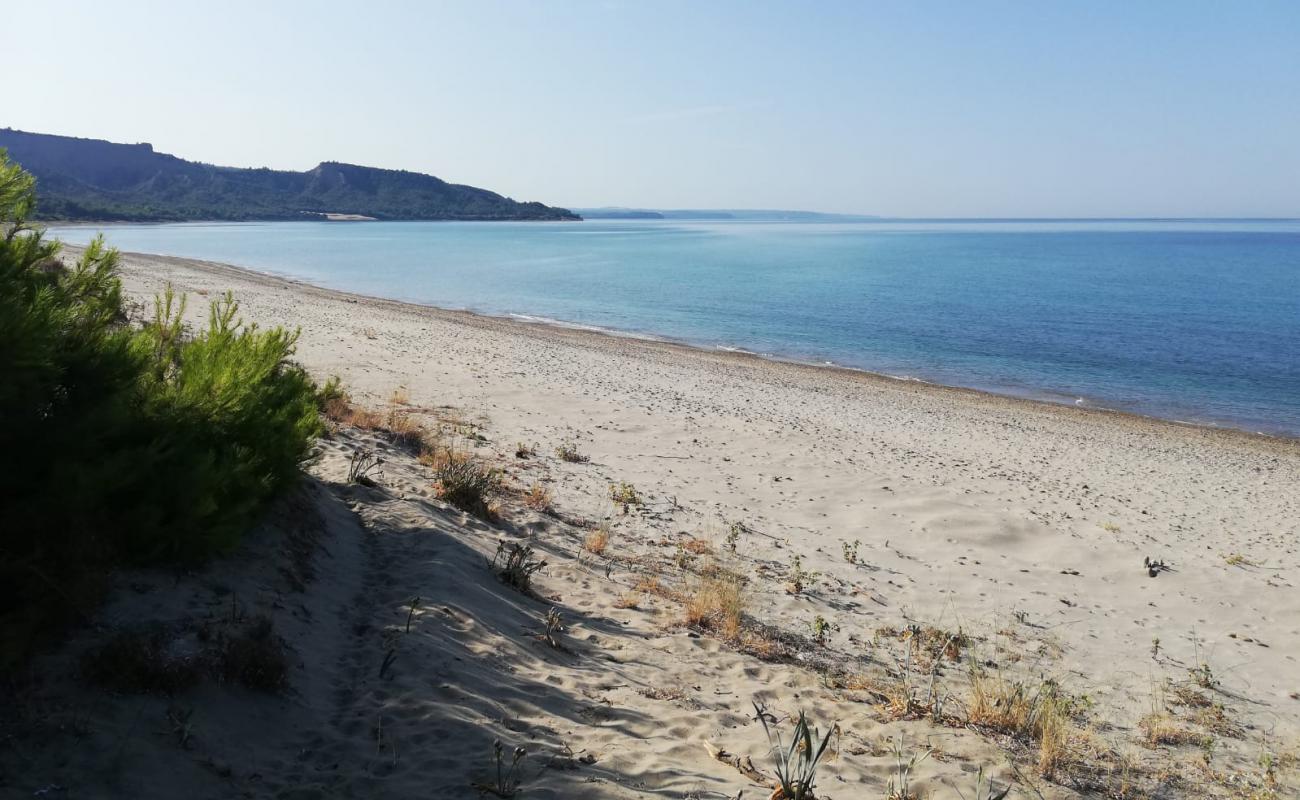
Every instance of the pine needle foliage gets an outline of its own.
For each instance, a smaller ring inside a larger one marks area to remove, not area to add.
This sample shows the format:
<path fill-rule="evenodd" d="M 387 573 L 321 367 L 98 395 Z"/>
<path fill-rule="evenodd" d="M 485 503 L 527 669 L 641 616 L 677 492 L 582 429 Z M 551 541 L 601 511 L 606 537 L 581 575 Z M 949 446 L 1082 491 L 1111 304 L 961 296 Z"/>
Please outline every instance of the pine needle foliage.
<path fill-rule="evenodd" d="M 231 295 L 212 303 L 207 328 L 191 336 L 182 323 L 185 301 L 169 288 L 156 302 L 153 320 L 139 328 L 127 324 L 117 267 L 119 254 L 97 237 L 70 267 L 59 259 L 60 245 L 26 224 L 35 201 L 33 180 L 0 151 L 0 453 L 0 650 L 0 669 L 26 654 L 34 642 L 72 620 L 86 617 L 113 567 L 126 563 L 194 563 L 232 547 L 269 501 L 294 482 L 320 428 L 317 388 L 306 373 L 291 361 L 298 333 L 243 324 Z"/>

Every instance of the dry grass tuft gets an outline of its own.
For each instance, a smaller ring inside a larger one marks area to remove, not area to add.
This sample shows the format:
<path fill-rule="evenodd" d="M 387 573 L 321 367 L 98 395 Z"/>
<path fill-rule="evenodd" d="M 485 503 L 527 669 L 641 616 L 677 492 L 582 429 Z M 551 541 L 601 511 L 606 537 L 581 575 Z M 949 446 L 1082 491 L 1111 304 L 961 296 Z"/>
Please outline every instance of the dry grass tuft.
<path fill-rule="evenodd" d="M 740 581 L 732 576 L 725 577 L 702 578 L 687 588 L 683 600 L 685 622 L 689 625 L 711 631 L 730 641 L 736 641 L 740 635 L 746 602 Z"/>
<path fill-rule="evenodd" d="M 639 609 L 643 596 L 641 592 L 634 590 L 623 593 L 615 603 L 615 608 L 626 609 Z"/>
<path fill-rule="evenodd" d="M 283 642 L 275 633 L 271 620 L 263 615 L 253 620 L 249 626 L 237 634 L 223 638 L 219 644 L 216 660 L 216 671 L 221 679 L 228 682 L 237 682 L 248 688 L 269 691 L 279 690 L 288 684 L 289 665 Z"/>
<path fill-rule="evenodd" d="M 1040 774 L 1050 778 L 1070 760 L 1069 745 L 1078 733 L 1073 725 L 1074 701 L 1062 692 L 1054 680 L 1044 680 L 1036 686 L 1008 680 L 1000 674 L 990 675 L 972 663 L 970 676 L 971 696 L 968 706 L 968 722 L 976 728 L 1000 733 L 1022 740 L 1036 743 L 1038 747 L 1037 765 Z"/>
<path fill-rule="evenodd" d="M 551 491 L 538 482 L 534 482 L 523 496 L 523 502 L 525 506 L 540 513 L 551 513 L 553 505 L 553 499 Z"/>
<path fill-rule="evenodd" d="M 682 549 L 687 552 L 694 555 L 705 555 L 712 554 L 713 549 L 710 543 L 703 539 L 697 538 L 692 538 L 681 544 Z"/>
<path fill-rule="evenodd" d="M 1148 747 L 1169 746 L 1203 745 L 1207 737 L 1180 725 L 1173 716 L 1165 712 L 1157 711 L 1144 716 L 1139 722 L 1139 727 L 1143 733 L 1145 743 Z"/>
<path fill-rule="evenodd" d="M 602 525 L 590 532 L 584 540 L 583 549 L 595 555 L 603 555 L 607 549 L 610 537 L 610 533 L 608 528 Z"/>
<path fill-rule="evenodd" d="M 683 699 L 686 695 L 684 691 L 678 687 L 646 687 L 637 690 L 640 695 L 651 699 L 669 701 L 674 701 Z"/>
<path fill-rule="evenodd" d="M 876 635 L 880 637 L 896 639 L 907 644 L 918 656 L 918 663 L 924 664 L 942 658 L 955 662 L 960 660 L 965 649 L 971 645 L 971 639 L 960 630 L 954 632 L 931 626 L 923 626 L 915 624 L 899 629 L 882 627 L 876 630 Z"/>
<path fill-rule="evenodd" d="M 408 411 L 393 407 L 387 412 L 383 426 L 393 442 L 402 446 L 419 449 L 424 445 L 424 431 L 422 427 Z"/>
<path fill-rule="evenodd" d="M 352 426 L 363 430 L 374 431 L 383 429 L 385 420 L 383 415 L 373 410 L 354 405 L 345 398 L 337 398 L 327 402 L 324 412 L 328 418 L 339 424 Z"/>
<path fill-rule="evenodd" d="M 674 591 L 662 584 L 658 577 L 653 575 L 645 575 L 640 578 L 634 588 L 635 591 L 650 595 L 662 597 L 668 599 L 676 599 L 676 594 Z"/>
<path fill-rule="evenodd" d="M 1244 734 L 1244 729 L 1228 716 L 1223 705 L 1213 703 L 1196 710 L 1192 713 L 1190 718 L 1194 723 L 1219 736 L 1233 738 L 1241 738 Z"/>
<path fill-rule="evenodd" d="M 81 660 L 81 672 L 86 681 L 122 692 L 172 694 L 189 688 L 199 682 L 203 672 L 201 659 L 174 655 L 169 652 L 170 638 L 162 626 L 119 632 L 102 645 L 86 653 Z"/>

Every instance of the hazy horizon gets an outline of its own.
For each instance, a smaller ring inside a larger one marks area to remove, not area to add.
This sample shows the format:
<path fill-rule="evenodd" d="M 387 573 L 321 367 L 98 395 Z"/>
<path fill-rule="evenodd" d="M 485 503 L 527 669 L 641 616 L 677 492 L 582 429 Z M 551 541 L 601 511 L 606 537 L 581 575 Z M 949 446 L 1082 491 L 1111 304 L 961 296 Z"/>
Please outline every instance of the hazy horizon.
<path fill-rule="evenodd" d="M 552 6 L 510 3 L 383 4 L 360 14 L 344 3 L 258 5 L 240 2 L 210 9 L 53 2 L 17 6 L 6 15 L 13 30 L 51 29 L 53 37 L 11 37 L 0 64 L 25 79 L 11 83 L 2 127 L 123 142 L 149 142 L 160 152 L 219 165 L 304 170 L 328 160 L 423 172 L 521 199 L 577 208 L 778 209 L 915 218 L 1300 218 L 1300 5 L 1266 2 L 1235 6 L 1206 3 L 1095 4 L 1073 8 L 1022 3 L 877 5 L 710 4 L 597 2 Z"/>

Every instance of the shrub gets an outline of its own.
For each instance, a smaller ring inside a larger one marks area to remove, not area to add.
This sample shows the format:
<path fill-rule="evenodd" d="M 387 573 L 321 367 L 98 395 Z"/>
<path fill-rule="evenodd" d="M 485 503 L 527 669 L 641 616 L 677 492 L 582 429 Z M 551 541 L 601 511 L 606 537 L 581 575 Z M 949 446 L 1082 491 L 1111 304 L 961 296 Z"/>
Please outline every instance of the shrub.
<path fill-rule="evenodd" d="M 191 337 L 181 324 L 185 300 L 170 290 L 156 300 L 154 319 L 139 330 L 127 326 L 117 269 L 118 254 L 97 237 L 70 268 L 57 261 L 60 245 L 26 226 L 26 217 L 35 203 L 32 179 L 0 153 L 0 376 L 0 557 L 0 667 L 26 654 L 36 638 L 88 613 L 114 564 L 125 562 L 194 562 L 232 547 L 269 500 L 293 483 L 320 427 L 321 394 L 303 370 L 290 362 L 298 333 L 243 325 L 230 295 L 212 304 L 206 329 Z"/>
<path fill-rule="evenodd" d="M 490 518 L 489 497 L 498 490 L 499 478 L 496 471 L 485 467 L 471 458 L 453 458 L 445 460 L 435 470 L 434 489 L 439 498 L 461 510 L 483 518 Z"/>
<path fill-rule="evenodd" d="M 254 619 L 249 627 L 235 635 L 225 637 L 221 640 L 215 656 L 215 670 L 220 678 L 228 682 L 237 682 L 251 689 L 273 691 L 284 687 L 288 681 L 288 662 L 281 639 L 275 635 L 271 620 L 263 615 Z"/>
<path fill-rule="evenodd" d="M 108 641 L 84 654 L 80 663 L 82 676 L 89 682 L 117 691 L 136 693 L 154 693 L 171 694 L 190 688 L 202 678 L 203 666 L 200 658 L 175 655 L 168 652 L 169 639 L 165 628 L 155 627 L 125 630 L 114 635 Z"/>
<path fill-rule="evenodd" d="M 534 549 L 530 546 L 513 543 L 508 546 L 503 539 L 499 543 L 491 564 L 495 568 L 503 581 L 519 590 L 526 592 L 530 590 L 532 575 L 546 567 L 547 561 L 533 558 Z"/>

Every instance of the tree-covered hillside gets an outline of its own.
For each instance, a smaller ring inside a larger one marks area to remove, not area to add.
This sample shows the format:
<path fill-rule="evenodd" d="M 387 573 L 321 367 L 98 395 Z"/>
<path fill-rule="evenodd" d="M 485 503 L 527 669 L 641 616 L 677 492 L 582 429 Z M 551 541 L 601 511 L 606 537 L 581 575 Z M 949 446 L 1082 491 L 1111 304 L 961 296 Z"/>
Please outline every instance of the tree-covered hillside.
<path fill-rule="evenodd" d="M 221 167 L 188 161 L 154 151 L 150 144 L 126 144 L 0 129 L 0 147 L 8 150 L 10 158 L 36 177 L 40 199 L 34 217 L 45 219 L 112 221 L 287 220 L 320 218 L 323 214 L 347 214 L 395 220 L 570 220 L 579 218 L 567 210 L 532 202 L 522 203 L 481 188 L 448 183 L 430 175 L 326 162 L 306 172 Z"/>

